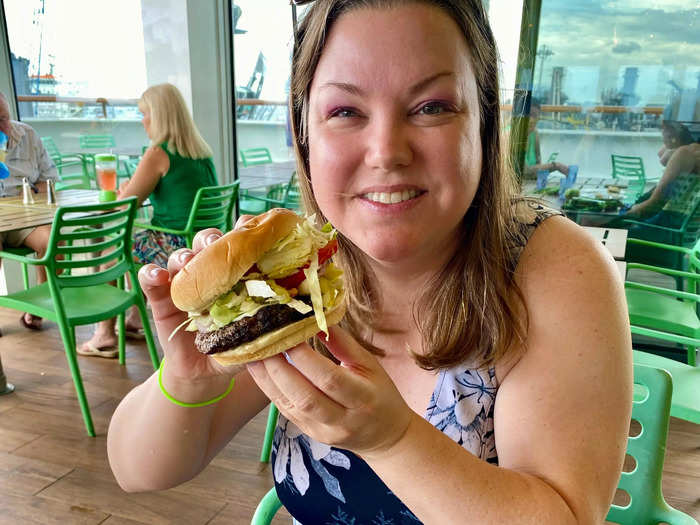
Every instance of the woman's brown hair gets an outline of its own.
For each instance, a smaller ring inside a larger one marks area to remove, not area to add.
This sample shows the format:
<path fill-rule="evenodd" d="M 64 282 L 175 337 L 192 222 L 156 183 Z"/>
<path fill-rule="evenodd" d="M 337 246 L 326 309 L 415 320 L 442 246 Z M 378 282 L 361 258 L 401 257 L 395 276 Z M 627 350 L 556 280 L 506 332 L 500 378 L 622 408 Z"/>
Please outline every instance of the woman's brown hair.
<path fill-rule="evenodd" d="M 507 353 L 517 339 L 522 341 L 528 324 L 517 314 L 523 311 L 522 295 L 515 284 L 512 248 L 520 234 L 515 225 L 513 201 L 515 190 L 513 174 L 506 161 L 500 133 L 500 116 L 497 49 L 481 0 L 412 0 L 441 9 L 457 24 L 469 47 L 478 93 L 483 162 L 479 188 L 462 222 L 459 249 L 422 291 L 414 305 L 413 316 L 422 336 L 422 352 L 412 352 L 416 363 L 426 369 L 445 368 L 459 364 L 469 358 L 483 365 L 492 364 Z M 300 185 L 306 211 L 324 217 L 313 196 L 309 168 L 307 116 L 310 86 L 328 35 L 334 23 L 345 13 L 360 8 L 389 9 L 406 5 L 407 0 L 317 0 L 309 9 L 297 28 L 292 66 L 290 106 Z M 374 320 L 374 313 L 382 307 L 374 276 L 365 256 L 348 238 L 339 233 L 338 262 L 345 272 L 349 300 L 347 314 L 342 324 L 358 341 L 375 354 L 382 355 L 383 351 L 372 344 L 372 332 L 383 330 Z"/>

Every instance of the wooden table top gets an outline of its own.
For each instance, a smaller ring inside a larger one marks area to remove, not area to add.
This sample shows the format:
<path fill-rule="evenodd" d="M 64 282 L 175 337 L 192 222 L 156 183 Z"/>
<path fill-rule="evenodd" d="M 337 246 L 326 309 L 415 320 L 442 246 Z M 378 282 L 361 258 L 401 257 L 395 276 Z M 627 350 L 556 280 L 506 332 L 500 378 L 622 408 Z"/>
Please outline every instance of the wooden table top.
<path fill-rule="evenodd" d="M 607 228 L 584 226 L 583 228 L 591 235 L 605 246 L 615 259 L 624 259 L 625 254 L 628 230 L 619 228 Z"/>
<path fill-rule="evenodd" d="M 15 230 L 52 223 L 57 209 L 61 206 L 68 206 L 94 204 L 98 202 L 99 190 L 65 190 L 56 193 L 57 199 L 57 204 L 46 204 L 46 193 L 34 194 L 34 204 L 23 204 L 22 196 L 0 198 L 0 232 Z"/>

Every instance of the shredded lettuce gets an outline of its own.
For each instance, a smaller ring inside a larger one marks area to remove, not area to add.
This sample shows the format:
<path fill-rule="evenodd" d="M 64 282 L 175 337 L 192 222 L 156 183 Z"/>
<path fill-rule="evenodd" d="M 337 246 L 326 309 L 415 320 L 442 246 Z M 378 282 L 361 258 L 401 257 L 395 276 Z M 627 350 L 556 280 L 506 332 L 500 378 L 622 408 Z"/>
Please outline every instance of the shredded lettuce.
<path fill-rule="evenodd" d="M 332 228 L 328 231 L 319 230 L 314 226 L 315 215 L 307 217 L 297 225 L 293 231 L 284 238 L 279 240 L 274 246 L 257 261 L 257 266 L 262 273 L 274 279 L 285 277 L 294 273 L 308 262 L 311 254 L 316 252 L 334 238 L 336 232 Z"/>
<path fill-rule="evenodd" d="M 323 308 L 323 302 L 322 293 L 319 280 L 318 271 L 318 253 L 314 251 L 309 268 L 303 270 L 307 280 L 310 293 L 310 295 L 317 324 L 320 330 L 326 334 L 326 340 L 328 340 L 329 334 L 326 320 Z"/>

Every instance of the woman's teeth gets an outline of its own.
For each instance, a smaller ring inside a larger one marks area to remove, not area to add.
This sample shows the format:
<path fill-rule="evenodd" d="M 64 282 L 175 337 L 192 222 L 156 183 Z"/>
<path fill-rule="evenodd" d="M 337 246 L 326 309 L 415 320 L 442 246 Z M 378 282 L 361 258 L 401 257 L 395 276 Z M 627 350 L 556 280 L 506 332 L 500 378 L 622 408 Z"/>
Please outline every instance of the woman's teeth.
<path fill-rule="evenodd" d="M 415 198 L 418 194 L 418 191 L 414 190 L 405 190 L 401 192 L 376 192 L 364 194 L 363 197 L 371 201 L 387 204 L 399 203 L 408 200 Z"/>

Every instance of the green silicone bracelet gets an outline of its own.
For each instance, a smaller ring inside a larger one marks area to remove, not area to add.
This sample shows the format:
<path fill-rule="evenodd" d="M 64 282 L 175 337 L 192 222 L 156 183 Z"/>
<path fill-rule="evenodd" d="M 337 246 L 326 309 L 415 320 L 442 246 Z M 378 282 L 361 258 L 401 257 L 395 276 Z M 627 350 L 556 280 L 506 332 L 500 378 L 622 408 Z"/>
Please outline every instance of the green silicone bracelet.
<path fill-rule="evenodd" d="M 205 406 L 216 403 L 226 397 L 231 391 L 234 385 L 235 379 L 232 378 L 226 391 L 220 395 L 210 400 L 196 403 L 188 403 L 179 401 L 166 391 L 162 382 L 162 372 L 164 365 L 164 357 L 161 361 L 158 373 L 158 385 L 163 395 L 171 402 L 179 406 L 190 408 L 195 408 Z"/>

